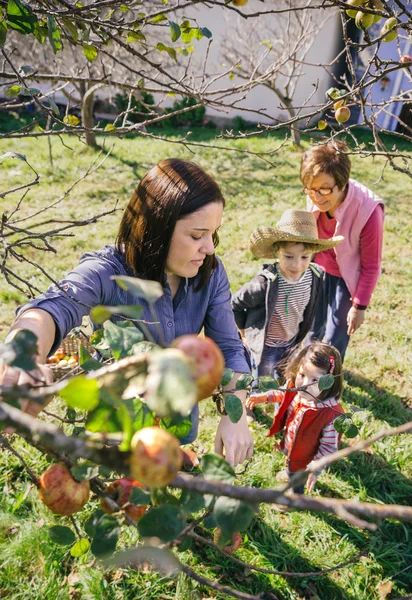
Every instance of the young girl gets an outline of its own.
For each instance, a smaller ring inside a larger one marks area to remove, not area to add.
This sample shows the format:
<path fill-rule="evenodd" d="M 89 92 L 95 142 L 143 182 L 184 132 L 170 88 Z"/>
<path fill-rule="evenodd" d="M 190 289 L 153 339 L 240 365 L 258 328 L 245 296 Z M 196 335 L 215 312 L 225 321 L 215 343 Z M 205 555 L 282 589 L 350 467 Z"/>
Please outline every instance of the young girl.
<path fill-rule="evenodd" d="M 304 339 L 311 327 L 317 307 L 323 295 L 323 270 L 310 261 L 315 252 L 332 248 L 342 242 L 343 238 L 339 236 L 326 240 L 319 240 L 315 217 L 308 211 L 291 209 L 284 212 L 276 227 L 260 227 L 254 231 L 250 237 L 251 252 L 258 258 L 277 258 L 275 264 L 265 264 L 258 274 L 233 295 L 232 306 L 237 325 L 251 353 L 259 375 L 274 376 L 275 367 L 286 355 Z"/>
<path fill-rule="evenodd" d="M 317 342 L 307 346 L 289 359 L 285 373 L 288 379 L 287 388 L 303 388 L 296 391 L 286 391 L 272 390 L 262 394 L 252 394 L 247 401 L 247 407 L 252 408 L 258 404 L 280 403 L 268 436 L 272 436 L 283 430 L 283 439 L 279 447 L 287 456 L 287 465 L 286 472 L 289 478 L 296 472 L 310 467 L 312 462 L 336 451 L 340 437 L 333 425 L 333 421 L 344 411 L 339 402 L 342 394 L 343 381 L 341 356 L 336 348 L 324 343 Z M 334 376 L 334 382 L 330 389 L 319 391 L 319 378 L 329 373 Z M 309 474 L 307 488 L 311 494 L 320 472 Z M 303 493 L 303 485 L 292 488 L 295 493 Z"/>

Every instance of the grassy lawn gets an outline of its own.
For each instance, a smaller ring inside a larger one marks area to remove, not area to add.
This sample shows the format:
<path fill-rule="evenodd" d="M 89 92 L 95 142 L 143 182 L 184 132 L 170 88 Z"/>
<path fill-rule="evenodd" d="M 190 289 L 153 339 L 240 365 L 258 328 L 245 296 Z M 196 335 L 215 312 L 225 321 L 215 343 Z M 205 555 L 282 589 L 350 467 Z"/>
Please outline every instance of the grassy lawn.
<path fill-rule="evenodd" d="M 293 572 L 319 571 L 340 564 L 362 551 L 364 555 L 348 567 L 316 577 L 295 577 L 264 574 L 242 568 L 209 548 L 195 545 L 178 553 L 180 559 L 201 575 L 251 594 L 270 590 L 279 599 L 380 600 L 380 585 L 389 582 L 393 586 L 388 598 L 404 597 L 412 588 L 412 525 L 392 520 L 384 521 L 375 532 L 368 532 L 349 525 L 335 517 L 304 513 L 280 513 L 263 504 L 236 556 L 263 568 Z M 192 147 L 193 153 L 180 144 L 142 139 L 106 140 L 105 149 L 115 145 L 101 168 L 81 182 L 52 211 L 56 219 L 83 219 L 112 208 L 117 200 L 124 207 L 140 177 L 159 159 L 175 156 L 195 161 L 214 175 L 222 187 L 227 202 L 218 252 L 226 265 L 233 291 L 257 272 L 261 263 L 248 251 L 248 237 L 255 226 L 274 224 L 286 208 L 305 206 L 298 175 L 301 154 L 288 144 L 271 157 L 274 167 L 251 154 L 235 152 L 235 147 L 264 153 L 279 147 L 281 137 L 267 136 L 235 141 L 213 141 L 214 133 L 200 130 L 193 137 L 205 147 Z M 356 157 L 353 161 L 353 176 L 385 198 L 386 208 L 383 272 L 364 325 L 355 335 L 349 347 L 345 364 L 344 407 L 354 406 L 362 439 L 387 426 L 397 426 L 412 419 L 411 366 L 412 262 L 409 248 L 412 236 L 411 179 L 387 167 L 381 177 L 384 160 Z M 0 500 L 0 598 L 33 600 L 100 599 L 196 600 L 228 597 L 198 585 L 182 574 L 175 580 L 135 571 L 105 573 L 89 554 L 79 559 L 72 558 L 65 548 L 49 542 L 45 526 L 60 522 L 41 503 L 18 459 L 3 450 L 0 459 L 0 485 L 3 490 Z M 332 466 L 321 478 L 314 493 L 327 496 L 412 505 L 412 446 L 410 436 L 399 436 L 380 441 L 369 451 L 356 454 Z M 63 196 L 67 189 L 83 175 L 97 154 L 73 138 L 52 139 L 52 167 L 46 140 L 1 140 L 1 154 L 9 151 L 22 152 L 41 176 L 40 183 L 28 192 L 18 214 L 23 217 Z M 77 229 L 74 236 L 55 239 L 56 254 L 30 249 L 27 255 L 56 279 L 74 267 L 82 253 L 113 242 L 120 217 L 120 211 L 90 226 Z M 285 466 L 282 455 L 272 450 L 272 442 L 265 436 L 267 419 L 262 412 L 253 426 L 256 452 L 246 471 L 237 477 L 240 484 L 261 487 L 275 487 L 275 474 Z M 16 307 L 25 300 L 23 295 L 1 279 L 0 341 L 5 337 Z M 8 159 L 1 164 L 2 192 L 31 179 L 33 174 L 24 162 Z M 213 406 L 202 403 L 201 434 L 193 447 L 200 452 L 210 450 L 217 421 Z M 37 474 L 46 467 L 45 458 L 16 438 L 13 443 Z M 43 290 L 49 285 L 46 276 L 21 262 L 12 265 L 17 273 Z M 11 212 L 22 193 L 2 198 L 2 211 Z M 122 547 L 136 542 L 136 532 L 127 530 L 120 539 Z M 169 142 L 179 140 L 170 133 Z M 211 538 L 211 530 L 202 531 Z"/>

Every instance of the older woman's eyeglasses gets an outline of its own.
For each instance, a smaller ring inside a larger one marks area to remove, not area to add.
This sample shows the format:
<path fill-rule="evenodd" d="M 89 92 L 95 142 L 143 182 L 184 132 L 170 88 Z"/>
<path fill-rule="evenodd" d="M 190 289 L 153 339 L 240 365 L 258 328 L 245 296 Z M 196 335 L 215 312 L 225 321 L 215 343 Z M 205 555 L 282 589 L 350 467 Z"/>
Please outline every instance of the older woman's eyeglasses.
<path fill-rule="evenodd" d="M 322 188 L 316 189 L 306 188 L 306 187 L 302 189 L 302 193 L 306 194 L 307 195 L 313 195 L 318 194 L 322 196 L 327 196 L 331 194 L 337 185 L 336 183 L 332 188 Z"/>

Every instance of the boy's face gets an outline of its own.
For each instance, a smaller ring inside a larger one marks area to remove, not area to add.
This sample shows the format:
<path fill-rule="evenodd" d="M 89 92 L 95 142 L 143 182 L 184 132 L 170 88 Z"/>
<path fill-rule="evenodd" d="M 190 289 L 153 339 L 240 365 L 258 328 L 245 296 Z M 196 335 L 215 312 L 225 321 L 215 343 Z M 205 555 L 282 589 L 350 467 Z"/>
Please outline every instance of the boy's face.
<path fill-rule="evenodd" d="M 305 248 L 304 244 L 300 243 L 289 243 L 279 249 L 278 255 L 279 261 L 278 265 L 281 273 L 285 278 L 295 281 L 299 279 L 309 266 L 311 259 L 313 253 Z"/>

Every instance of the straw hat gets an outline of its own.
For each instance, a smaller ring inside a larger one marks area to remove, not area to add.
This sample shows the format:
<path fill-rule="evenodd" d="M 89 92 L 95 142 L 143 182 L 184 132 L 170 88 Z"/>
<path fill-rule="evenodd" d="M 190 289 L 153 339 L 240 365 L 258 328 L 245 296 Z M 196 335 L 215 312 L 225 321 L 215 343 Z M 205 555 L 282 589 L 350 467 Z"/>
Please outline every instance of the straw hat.
<path fill-rule="evenodd" d="M 276 227 L 259 227 L 250 235 L 250 248 L 255 257 L 262 258 L 273 258 L 275 255 L 273 245 L 278 242 L 307 243 L 315 246 L 315 252 L 332 248 L 343 242 L 343 236 L 338 236 L 327 239 L 318 239 L 317 223 L 314 214 L 310 212 L 301 210 L 290 209 L 284 212 Z"/>

